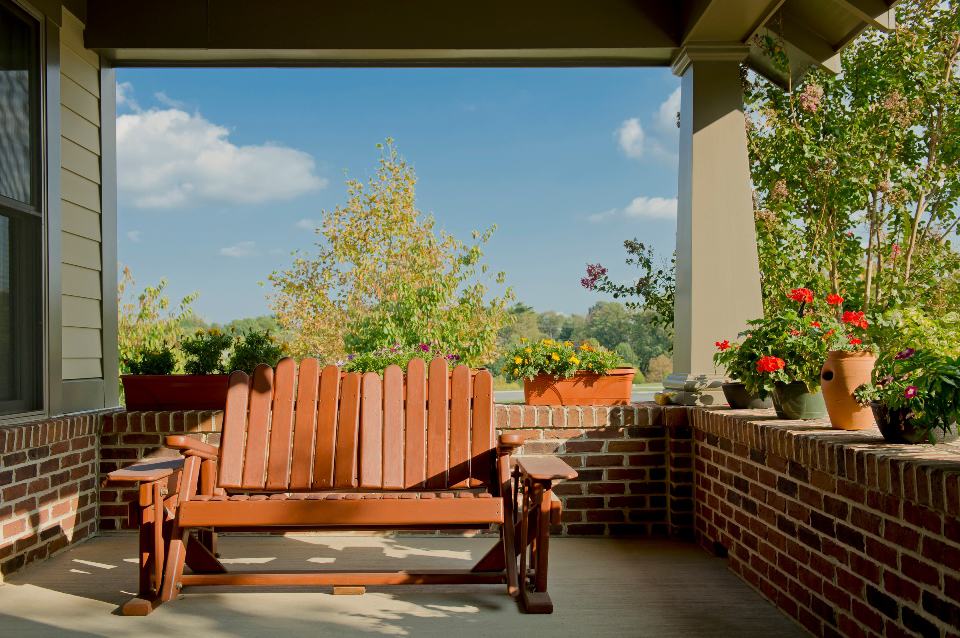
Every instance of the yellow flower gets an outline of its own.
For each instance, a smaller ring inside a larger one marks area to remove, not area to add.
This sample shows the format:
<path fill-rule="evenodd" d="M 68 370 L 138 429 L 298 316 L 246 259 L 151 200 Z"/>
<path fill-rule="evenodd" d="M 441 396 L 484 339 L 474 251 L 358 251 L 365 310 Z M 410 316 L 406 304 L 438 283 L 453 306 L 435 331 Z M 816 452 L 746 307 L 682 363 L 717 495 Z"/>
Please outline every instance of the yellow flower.
<path fill-rule="evenodd" d="M 522 358 L 518 356 L 515 356 L 514 359 L 515 364 L 519 364 L 522 362 Z"/>
<path fill-rule="evenodd" d="M 588 352 L 592 351 L 592 348 L 589 343 L 585 342 L 583 342 L 579 348 L 583 351 Z"/>
<path fill-rule="evenodd" d="M 554 343 L 555 342 L 551 339 L 545 339 L 541 342 L 545 345 L 553 345 Z"/>
<path fill-rule="evenodd" d="M 580 360 L 574 355 L 573 355 L 569 358 L 569 362 L 575 364 L 579 364 Z"/>
<path fill-rule="evenodd" d="M 552 353 L 551 357 L 554 361 L 558 361 L 560 360 L 560 356 L 556 353 Z"/>
<path fill-rule="evenodd" d="M 528 341 L 527 338 L 523 337 L 521 337 L 520 340 L 521 343 L 526 343 Z"/>
<path fill-rule="evenodd" d="M 527 347 L 526 349 L 525 347 L 525 352 L 528 353 L 532 353 L 532 349 L 531 347 Z"/>
<path fill-rule="evenodd" d="M 573 345 L 571 341 L 565 341 L 563 346 L 570 347 Z"/>
<path fill-rule="evenodd" d="M 516 367 L 513 371 L 513 373 L 515 376 L 519 375 L 519 369 L 517 368 Z"/>
<path fill-rule="evenodd" d="M 524 361 L 526 364 L 530 364 L 530 359 L 524 359 Z"/>

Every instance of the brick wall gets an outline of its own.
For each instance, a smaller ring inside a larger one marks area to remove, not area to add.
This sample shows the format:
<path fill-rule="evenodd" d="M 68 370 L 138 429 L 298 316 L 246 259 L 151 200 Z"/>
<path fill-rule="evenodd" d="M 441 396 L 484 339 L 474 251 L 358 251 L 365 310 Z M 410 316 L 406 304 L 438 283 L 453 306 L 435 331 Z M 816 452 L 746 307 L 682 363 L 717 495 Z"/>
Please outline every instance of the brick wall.
<path fill-rule="evenodd" d="M 96 532 L 97 524 L 96 456 L 99 415 L 93 413 L 0 428 L 0 551 L 0 583 L 4 575 L 17 570 L 29 563 L 45 558 L 55 552 Z"/>
<path fill-rule="evenodd" d="M 877 429 L 855 432 L 832 431 L 826 422 L 775 421 L 769 412 L 696 409 L 691 416 L 695 436 L 696 532 L 700 544 L 713 551 L 728 555 L 731 569 L 816 635 L 954 636 L 960 631 L 960 445 L 893 446 L 884 444 Z"/>
<path fill-rule="evenodd" d="M 521 454 L 557 454 L 580 472 L 580 477 L 556 488 L 565 508 L 560 533 L 584 535 L 646 535 L 692 537 L 693 485 L 691 431 L 687 424 L 688 408 L 664 408 L 650 403 L 621 408 L 555 408 L 499 405 L 495 407 L 498 429 L 520 432 L 526 438 Z M 212 444 L 219 441 L 220 413 L 181 412 L 177 413 L 117 413 L 104 416 L 100 466 L 101 479 L 108 472 L 161 450 L 164 437 L 172 433 L 191 433 Z M 125 526 L 129 502 L 135 498 L 135 489 L 105 488 L 100 493 L 100 528 L 108 531 Z"/>

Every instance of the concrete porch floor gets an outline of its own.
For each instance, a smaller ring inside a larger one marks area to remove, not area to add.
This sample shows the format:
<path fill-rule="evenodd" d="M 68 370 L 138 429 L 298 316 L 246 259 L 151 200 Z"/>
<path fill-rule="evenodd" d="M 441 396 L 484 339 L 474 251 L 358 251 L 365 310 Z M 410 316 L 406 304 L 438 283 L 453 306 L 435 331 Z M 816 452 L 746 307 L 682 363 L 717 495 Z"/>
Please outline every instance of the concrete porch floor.
<path fill-rule="evenodd" d="M 556 610 L 551 616 L 523 615 L 500 586 L 421 586 L 369 588 L 363 596 L 331 596 L 328 588 L 187 588 L 184 595 L 146 617 L 120 617 L 115 611 L 135 587 L 136 540 L 132 534 L 100 536 L 12 576 L 0 589 L 0 636 L 20 637 L 167 636 L 231 637 L 236 636 L 392 636 L 435 637 L 512 636 L 731 637 L 802 636 L 806 633 L 725 568 L 724 562 L 689 544 L 650 541 L 585 538 L 559 538 L 551 541 L 551 593 Z M 410 568 L 466 568 L 494 543 L 488 538 L 287 535 L 283 537 L 242 536 L 222 537 L 220 550 L 226 566 L 241 569 L 377 568 L 386 570 Z"/>

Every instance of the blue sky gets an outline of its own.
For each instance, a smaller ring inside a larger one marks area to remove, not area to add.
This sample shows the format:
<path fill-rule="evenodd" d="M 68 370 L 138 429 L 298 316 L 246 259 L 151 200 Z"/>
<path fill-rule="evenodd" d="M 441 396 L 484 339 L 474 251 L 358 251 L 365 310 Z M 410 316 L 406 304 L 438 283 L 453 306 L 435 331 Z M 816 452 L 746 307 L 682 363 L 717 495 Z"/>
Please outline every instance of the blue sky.
<path fill-rule="evenodd" d="M 578 286 L 586 263 L 601 262 L 617 277 L 630 278 L 621 242 L 632 236 L 651 243 L 666 256 L 673 250 L 675 232 L 677 79 L 664 69 L 127 69 L 118 71 L 119 259 L 132 269 L 139 286 L 167 278 L 172 299 L 196 290 L 200 296 L 194 307 L 205 319 L 222 322 L 268 312 L 266 277 L 291 262 L 291 250 L 309 250 L 315 239 L 310 223 L 345 199 L 344 175 L 365 178 L 375 169 L 377 143 L 390 136 L 418 173 L 418 205 L 448 231 L 466 240 L 471 230 L 499 225 L 485 255 L 493 270 L 504 270 L 519 300 L 541 310 L 581 313 L 602 297 Z"/>

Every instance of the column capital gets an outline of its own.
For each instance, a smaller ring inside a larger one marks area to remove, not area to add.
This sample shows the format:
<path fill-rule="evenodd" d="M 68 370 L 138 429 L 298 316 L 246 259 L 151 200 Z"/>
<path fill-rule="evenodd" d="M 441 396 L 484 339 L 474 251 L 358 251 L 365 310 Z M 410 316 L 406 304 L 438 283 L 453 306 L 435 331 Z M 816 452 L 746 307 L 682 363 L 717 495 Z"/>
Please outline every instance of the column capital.
<path fill-rule="evenodd" d="M 692 43 L 682 47 L 675 57 L 671 65 L 672 72 L 680 77 L 692 63 L 703 61 L 719 61 L 740 62 L 747 58 L 749 51 L 749 46 L 739 43 Z"/>

